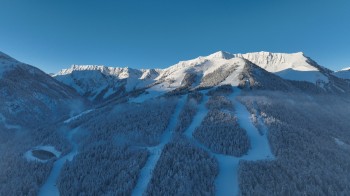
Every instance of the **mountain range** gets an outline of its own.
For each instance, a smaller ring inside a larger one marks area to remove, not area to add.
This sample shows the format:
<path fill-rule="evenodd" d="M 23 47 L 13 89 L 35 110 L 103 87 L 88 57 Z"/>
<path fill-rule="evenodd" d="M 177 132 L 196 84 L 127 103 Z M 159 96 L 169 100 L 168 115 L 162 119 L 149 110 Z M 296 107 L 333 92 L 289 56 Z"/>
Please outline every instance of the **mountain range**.
<path fill-rule="evenodd" d="M 108 67 L 101 65 L 74 65 L 70 68 L 62 70 L 52 76 L 56 79 L 67 85 L 72 87 L 80 94 L 92 100 L 104 100 L 112 97 L 121 96 L 136 90 L 143 90 L 148 94 L 152 94 L 147 97 L 159 95 L 159 93 L 169 92 L 182 88 L 194 89 L 207 86 L 215 86 L 225 84 L 238 85 L 248 79 L 249 77 L 242 79 L 243 71 L 248 69 L 255 70 L 261 68 L 268 72 L 276 75 L 285 80 L 307 82 L 314 84 L 326 91 L 347 91 L 347 81 L 339 79 L 350 79 L 344 75 L 347 70 L 335 72 L 319 65 L 314 61 L 300 52 L 291 54 L 281 53 L 260 52 L 243 54 L 232 54 L 220 51 L 207 56 L 201 57 L 186 61 L 182 61 L 174 65 L 164 69 L 140 69 Z M 258 79 L 256 83 L 251 86 L 260 86 Z"/>
<path fill-rule="evenodd" d="M 99 65 L 75 65 L 51 75 L 0 52 L 0 195 L 292 195 L 350 195 L 350 153 L 350 134 L 349 130 L 350 100 L 350 68 L 335 72 L 318 64 L 301 52 L 289 54 L 283 53 L 257 52 L 236 55 L 220 51 L 210 55 L 184 61 L 163 69 L 141 69 L 110 67 Z"/>

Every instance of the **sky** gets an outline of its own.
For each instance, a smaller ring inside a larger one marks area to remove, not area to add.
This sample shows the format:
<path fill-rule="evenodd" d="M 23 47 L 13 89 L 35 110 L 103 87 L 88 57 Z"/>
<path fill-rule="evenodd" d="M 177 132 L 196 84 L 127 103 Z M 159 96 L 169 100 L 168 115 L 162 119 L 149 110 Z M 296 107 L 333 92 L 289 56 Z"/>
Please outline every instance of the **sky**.
<path fill-rule="evenodd" d="M 199 56 L 205 56 L 220 50 L 232 53 L 241 53 L 263 51 L 292 53 L 301 51 L 322 65 L 336 71 L 350 65 L 350 0 L 344 0 L 167 0 L 55 0 L 0 0 L 0 51 L 5 53 L 21 61 L 35 66 L 48 73 L 55 73 L 74 64 L 94 64 L 110 66 L 141 68 L 164 68 L 183 60 L 193 59 Z"/>

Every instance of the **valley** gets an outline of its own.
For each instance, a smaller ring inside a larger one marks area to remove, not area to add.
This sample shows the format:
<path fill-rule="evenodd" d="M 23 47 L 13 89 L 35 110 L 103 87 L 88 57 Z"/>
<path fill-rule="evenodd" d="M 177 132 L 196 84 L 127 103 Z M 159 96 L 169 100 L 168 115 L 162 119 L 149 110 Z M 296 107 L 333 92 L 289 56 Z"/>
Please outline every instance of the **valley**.
<path fill-rule="evenodd" d="M 0 195 L 195 195 L 315 195 L 347 195 L 350 191 L 349 186 L 350 158 L 349 154 L 350 138 L 348 117 L 350 113 L 350 82 L 344 75 L 348 70 L 335 72 L 318 64 L 302 53 L 278 53 L 262 52 L 235 54 L 220 51 L 210 55 L 184 61 L 163 69 L 140 69 L 109 67 L 97 65 L 75 65 L 51 76 L 34 67 L 18 61 L 5 54 L 0 53 L 0 168 Z"/>

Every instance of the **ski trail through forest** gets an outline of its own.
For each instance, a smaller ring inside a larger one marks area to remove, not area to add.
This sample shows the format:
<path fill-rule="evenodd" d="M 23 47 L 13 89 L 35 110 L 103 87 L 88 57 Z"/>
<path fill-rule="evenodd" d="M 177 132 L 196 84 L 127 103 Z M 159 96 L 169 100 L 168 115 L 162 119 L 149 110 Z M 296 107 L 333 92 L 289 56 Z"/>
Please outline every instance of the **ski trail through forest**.
<path fill-rule="evenodd" d="M 72 151 L 71 152 L 55 161 L 55 162 L 48 178 L 44 184 L 41 188 L 38 195 L 41 196 L 60 196 L 59 191 L 56 185 L 57 180 L 59 176 L 61 170 L 66 161 L 72 161 L 73 157 L 78 154 L 78 144 L 74 141 L 73 137 L 76 132 L 77 132 L 79 128 L 76 128 L 68 133 L 67 138 L 73 147 Z"/>
<path fill-rule="evenodd" d="M 260 135 L 258 130 L 251 121 L 249 112 L 243 104 L 236 100 L 236 98 L 242 91 L 238 88 L 234 88 L 234 92 L 230 95 L 229 99 L 231 100 L 235 107 L 235 114 L 237 118 L 238 123 L 241 128 L 245 129 L 250 140 L 251 145 L 250 149 L 247 154 L 241 157 L 237 157 L 233 156 L 215 153 L 202 144 L 193 137 L 193 134 L 196 128 L 200 126 L 208 111 L 206 104 L 209 98 L 208 96 L 204 94 L 204 97 L 201 103 L 198 105 L 197 112 L 188 128 L 184 133 L 186 137 L 192 141 L 195 145 L 204 150 L 214 157 L 215 157 L 218 162 L 219 166 L 219 173 L 217 177 L 215 182 L 216 190 L 216 195 L 221 196 L 227 196 L 238 195 L 239 191 L 238 180 L 238 165 L 240 160 L 252 160 L 273 159 L 274 157 L 270 149 L 266 134 Z M 267 128 L 262 124 L 265 130 L 265 133 L 267 133 Z M 262 122 L 259 115 L 259 124 L 263 123 Z"/>
<path fill-rule="evenodd" d="M 148 148 L 150 154 L 148 159 L 145 165 L 142 169 L 140 173 L 138 181 L 132 193 L 133 196 L 138 196 L 143 195 L 144 191 L 145 192 L 150 181 L 151 180 L 153 171 L 159 159 L 163 149 L 165 145 L 169 143 L 172 137 L 174 131 L 178 122 L 178 118 L 185 104 L 187 96 L 182 96 L 179 100 L 177 104 L 174 112 L 171 117 L 170 121 L 166 129 L 163 134 L 160 142 L 157 146 L 153 147 L 148 147 L 147 150 Z"/>
<path fill-rule="evenodd" d="M 259 131 L 251 121 L 251 114 L 243 104 L 236 100 L 236 98 L 242 91 L 238 88 L 234 88 L 234 93 L 229 97 L 235 107 L 235 114 L 237 118 L 238 123 L 241 128 L 245 129 L 248 136 L 250 140 L 251 147 L 247 154 L 241 157 L 241 159 L 254 161 L 258 160 L 269 159 L 274 159 L 274 155 L 272 154 L 267 136 L 267 128 L 264 124 L 261 118 L 258 114 L 258 120 L 259 124 L 261 124 L 265 132 L 262 136 Z"/>

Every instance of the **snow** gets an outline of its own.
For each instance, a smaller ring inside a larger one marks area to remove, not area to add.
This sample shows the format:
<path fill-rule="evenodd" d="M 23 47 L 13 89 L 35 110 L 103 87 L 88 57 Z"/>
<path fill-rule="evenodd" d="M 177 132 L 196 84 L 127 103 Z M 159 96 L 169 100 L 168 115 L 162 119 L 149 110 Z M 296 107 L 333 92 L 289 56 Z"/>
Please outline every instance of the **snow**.
<path fill-rule="evenodd" d="M 181 86 L 183 80 L 186 73 L 193 73 L 202 78 L 215 71 L 221 68 L 223 71 L 228 70 L 234 66 L 240 66 L 241 71 L 246 63 L 242 58 L 230 58 L 234 56 L 232 55 L 221 51 L 216 53 L 215 53 L 206 57 L 198 57 L 198 58 L 186 61 L 182 61 L 164 70 L 159 76 L 156 80 L 161 81 L 163 91 L 168 91 L 173 90 Z M 226 83 L 238 84 L 238 77 L 231 77 Z"/>
<path fill-rule="evenodd" d="M 216 158 L 218 162 L 219 166 L 219 173 L 215 182 L 216 190 L 216 195 L 238 195 L 238 179 L 237 174 L 239 159 L 235 157 L 221 154 L 218 154 L 213 152 L 194 138 L 193 134 L 197 127 L 199 127 L 207 114 L 208 110 L 205 106 L 209 98 L 208 96 L 204 96 L 202 101 L 197 108 L 197 112 L 193 119 L 193 120 L 188 128 L 184 133 L 186 137 L 190 139 L 196 146 L 204 150 L 212 156 Z"/>
<path fill-rule="evenodd" d="M 318 81 L 323 81 L 328 83 L 329 82 L 328 77 L 327 77 L 319 72 L 320 71 L 298 71 L 291 69 L 285 69 L 285 70 L 274 73 L 282 78 L 290 80 L 305 81 L 313 83 L 315 83 Z"/>
<path fill-rule="evenodd" d="M 229 84 L 233 86 L 238 86 L 240 82 L 239 77 L 239 76 L 242 72 L 246 63 L 247 62 L 245 62 L 241 59 L 235 58 L 237 59 L 241 62 L 237 62 L 236 65 L 238 65 L 235 71 L 228 76 L 224 81 L 220 83 L 220 85 Z"/>
<path fill-rule="evenodd" d="M 209 97 L 205 95 L 203 98 L 202 102 L 199 104 L 197 108 L 197 112 L 188 128 L 185 130 L 184 135 L 194 141 L 193 134 L 197 127 L 199 127 L 201 123 L 207 114 L 208 113 L 208 109 L 207 109 L 205 104 L 206 104 L 209 98 Z M 201 92 L 204 94 L 207 92 L 205 91 Z"/>
<path fill-rule="evenodd" d="M 237 66 L 237 70 L 233 73 L 220 84 L 230 84 L 234 86 L 237 86 L 239 82 L 239 75 L 243 69 L 246 63 L 245 60 L 250 61 L 264 69 L 285 79 L 292 80 L 306 81 L 314 83 L 317 83 L 318 81 L 329 82 L 329 78 L 324 75 L 313 65 L 309 64 L 308 59 L 302 52 L 289 54 L 285 53 L 279 53 L 261 52 L 241 54 L 230 54 L 226 52 L 220 51 L 204 57 L 201 57 L 186 61 L 182 61 L 162 71 L 160 75 L 155 79 L 163 85 L 163 91 L 169 91 L 181 86 L 181 83 L 186 73 L 194 73 L 202 78 L 218 69 L 227 70 L 233 66 Z"/>
<path fill-rule="evenodd" d="M 337 77 L 344 79 L 350 79 L 350 66 L 349 68 L 345 68 L 339 71 L 333 73 L 333 75 L 335 75 Z"/>
<path fill-rule="evenodd" d="M 78 145 L 73 139 L 74 134 L 78 131 L 78 127 L 68 133 L 67 138 L 73 147 L 72 151 L 66 155 L 57 160 L 54 164 L 50 174 L 48 178 L 41 188 L 38 195 L 41 196 L 49 196 L 47 195 L 54 196 L 59 195 L 59 191 L 56 185 L 57 180 L 59 176 L 60 172 L 66 161 L 72 161 L 74 157 L 78 154 Z"/>
<path fill-rule="evenodd" d="M 240 57 L 248 60 L 271 73 L 275 73 L 281 77 L 285 79 L 302 81 L 306 81 L 310 82 L 315 83 L 319 80 L 323 80 L 325 82 L 329 82 L 328 78 L 320 72 L 317 68 L 312 65 L 308 63 L 308 58 L 304 56 L 305 55 L 301 52 L 288 54 L 286 53 L 257 52 L 256 52 L 252 53 L 240 54 L 235 54 L 236 57 Z"/>
<path fill-rule="evenodd" d="M 194 116 L 193 120 L 188 128 L 185 132 L 185 136 L 191 140 L 195 145 L 204 150 L 217 159 L 219 166 L 219 173 L 215 182 L 216 190 L 216 195 L 237 195 L 238 191 L 238 179 L 237 174 L 239 159 L 235 157 L 231 156 L 213 153 L 212 151 L 198 141 L 192 136 L 197 127 L 201 126 L 201 123 L 207 114 L 208 110 L 205 105 L 210 97 L 206 96 L 205 95 L 200 105 L 198 106 L 196 115 Z"/>
<path fill-rule="evenodd" d="M 107 98 L 115 92 L 112 88 L 109 88 L 108 90 L 103 96 L 104 99 Z"/>
<path fill-rule="evenodd" d="M 130 97 L 129 102 L 134 103 L 141 103 L 151 99 L 153 99 L 160 96 L 164 94 L 164 91 L 160 90 L 156 90 L 155 88 L 152 88 L 145 90 L 145 92 L 140 95 L 136 97 L 131 98 Z"/>
<path fill-rule="evenodd" d="M 152 98 L 181 87 L 184 77 L 188 72 L 197 75 L 199 79 L 193 88 L 200 86 L 200 79 L 218 69 L 225 71 L 234 66 L 238 66 L 238 69 L 227 78 L 220 84 L 230 84 L 236 86 L 239 82 L 239 75 L 246 63 L 246 60 L 250 61 L 264 69 L 281 77 L 290 80 L 305 81 L 313 83 L 320 83 L 318 82 L 329 83 L 328 77 L 321 73 L 318 68 L 309 63 L 309 59 L 301 52 L 288 54 L 284 53 L 257 52 L 242 54 L 231 54 L 227 52 L 220 51 L 206 56 L 201 56 L 194 59 L 180 62 L 165 69 L 134 69 L 126 67 L 122 68 L 116 67 L 109 67 L 101 65 L 73 65 L 71 68 L 62 70 L 53 76 L 58 80 L 76 89 L 82 95 L 89 94 L 91 100 L 95 99 L 98 94 L 104 91 L 104 100 L 114 93 L 123 89 L 128 92 L 138 89 L 148 88 L 149 94 L 142 94 L 140 98 L 134 101 L 139 102 Z"/>
<path fill-rule="evenodd" d="M 246 156 L 240 157 L 245 160 L 252 160 L 252 161 L 264 159 L 274 159 L 274 156 L 271 151 L 267 137 L 267 133 L 262 135 L 260 135 L 258 130 L 253 124 L 251 120 L 251 115 L 244 105 L 235 99 L 240 94 L 241 90 L 239 88 L 235 88 L 234 91 L 230 97 L 230 99 L 233 103 L 235 107 L 236 116 L 240 127 L 246 130 L 251 143 L 251 148 L 248 152 Z M 267 132 L 267 129 L 264 125 L 265 132 Z M 260 118 L 260 116 L 257 117 Z M 260 123 L 262 123 L 261 120 Z"/>
<path fill-rule="evenodd" d="M 152 177 L 152 173 L 159 159 L 163 149 L 165 145 L 169 143 L 172 137 L 174 131 L 177 124 L 178 118 L 186 101 L 187 96 L 184 96 L 180 98 L 175 110 L 172 116 L 168 126 L 164 132 L 161 139 L 160 143 L 157 146 L 148 148 L 150 154 L 148 159 L 145 165 L 140 172 L 138 181 L 132 193 L 132 195 L 136 196 L 143 195 L 145 192 L 150 181 Z"/>
<path fill-rule="evenodd" d="M 236 57 L 240 57 L 246 59 L 272 73 L 278 72 L 287 69 L 292 69 L 298 71 L 318 71 L 318 69 L 307 62 L 307 59 L 302 52 L 288 54 L 286 53 L 275 53 L 267 52 L 261 51 L 263 52 L 257 52 L 242 54 L 235 54 Z"/>
<path fill-rule="evenodd" d="M 236 97 L 240 94 L 241 90 L 238 87 L 234 88 L 234 93 L 230 94 L 230 99 L 233 103 L 235 107 L 235 113 L 239 124 L 241 128 L 245 129 L 250 140 L 251 147 L 247 154 L 241 157 L 237 157 L 221 154 L 215 153 L 199 142 L 192 136 L 195 130 L 201 123 L 207 114 L 208 110 L 205 105 L 208 100 L 208 96 L 205 95 L 203 100 L 199 106 L 198 105 L 197 113 L 194 117 L 190 125 L 184 134 L 188 138 L 197 146 L 201 148 L 217 159 L 219 166 L 219 173 L 217 177 L 215 182 L 216 190 L 216 195 L 221 196 L 234 195 L 238 195 L 239 191 L 238 180 L 238 169 L 239 161 L 242 160 L 254 161 L 261 160 L 272 160 L 275 158 L 270 149 L 269 143 L 267 137 L 267 130 L 266 126 L 263 126 L 265 134 L 261 135 L 258 130 L 253 124 L 250 118 L 251 115 L 243 104 L 236 100 Z M 258 123 L 262 123 L 261 117 L 257 117 L 260 119 Z"/>
<path fill-rule="evenodd" d="M 8 71 L 12 69 L 20 64 L 20 62 L 5 54 L 1 52 L 0 53 L 0 78 L 2 77 L 3 73 Z"/>
<path fill-rule="evenodd" d="M 34 156 L 33 157 L 32 151 L 35 150 L 43 150 L 53 153 L 57 158 L 60 157 L 61 153 L 60 151 L 56 150 L 57 149 L 53 146 L 45 145 L 47 146 L 39 146 L 35 147 L 32 149 L 28 151 L 24 154 L 24 156 L 27 160 L 28 161 L 35 161 L 43 163 L 47 162 L 49 160 L 43 160 L 38 158 Z"/>
<path fill-rule="evenodd" d="M 155 82 L 155 78 L 159 75 L 162 70 L 158 69 L 134 69 L 126 67 L 122 68 L 118 67 L 109 67 L 101 65 L 72 65 L 71 68 L 61 70 L 59 73 L 53 75 L 56 79 L 74 88 L 79 93 L 83 95 L 87 93 L 91 96 L 90 99 L 93 99 L 104 90 L 106 89 L 106 94 L 102 97 L 106 98 L 110 95 L 118 91 L 124 87 L 127 92 L 137 89 L 144 88 Z"/>
<path fill-rule="evenodd" d="M 349 71 L 350 69 L 350 67 L 347 67 L 340 70 L 341 71 Z"/>
<path fill-rule="evenodd" d="M 211 59 L 216 59 L 214 58 L 223 59 L 230 59 L 235 57 L 234 54 L 231 54 L 227 52 L 223 51 L 220 51 L 216 52 L 207 56 L 206 58 Z"/>
<path fill-rule="evenodd" d="M 71 122 L 72 121 L 73 121 L 81 117 L 82 116 L 91 112 L 95 110 L 94 109 L 91 109 L 87 110 L 79 114 L 68 119 L 63 122 L 66 123 L 66 124 Z"/>
<path fill-rule="evenodd" d="M 235 157 L 223 155 L 221 154 L 215 154 L 214 156 L 217 160 L 219 164 L 219 173 L 215 182 L 216 190 L 216 195 L 219 196 L 229 196 L 238 195 L 239 190 L 238 181 L 238 171 L 239 161 L 240 159 Z"/>
<path fill-rule="evenodd" d="M 350 145 L 344 142 L 338 138 L 334 138 L 335 143 L 338 145 L 342 148 L 346 149 L 350 149 Z"/>
<path fill-rule="evenodd" d="M 20 130 L 21 128 L 21 126 L 7 123 L 6 120 L 6 119 L 0 112 L 0 124 L 2 123 L 6 129 L 15 129 Z"/>
<path fill-rule="evenodd" d="M 20 130 L 22 127 L 18 125 L 10 124 L 9 124 L 5 122 L 4 123 L 5 128 L 10 129 L 15 129 Z"/>
<path fill-rule="evenodd" d="M 79 127 L 68 132 L 66 137 L 71 144 L 73 148 L 72 149 L 69 153 L 55 161 L 55 162 L 48 178 L 39 191 L 39 196 L 45 196 L 49 195 L 52 196 L 59 195 L 59 191 L 56 185 L 57 180 L 59 176 L 61 170 L 66 162 L 67 161 L 72 161 L 74 157 L 78 154 L 78 145 L 76 141 L 74 141 L 73 136 L 79 131 Z M 84 115 L 94 110 L 87 110 L 75 116 L 64 121 L 64 123 L 68 123 L 78 118 L 83 115 Z M 59 154 L 57 157 L 61 156 Z"/>
<path fill-rule="evenodd" d="M 1 79 L 4 73 L 7 72 L 14 70 L 17 68 L 20 68 L 27 71 L 28 73 L 33 74 L 38 73 L 38 69 L 29 65 L 23 63 L 13 58 L 8 55 L 1 52 L 0 53 L 0 79 Z"/>

